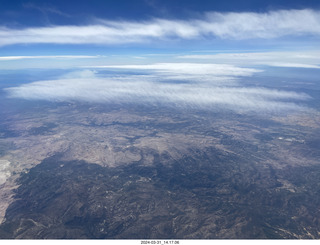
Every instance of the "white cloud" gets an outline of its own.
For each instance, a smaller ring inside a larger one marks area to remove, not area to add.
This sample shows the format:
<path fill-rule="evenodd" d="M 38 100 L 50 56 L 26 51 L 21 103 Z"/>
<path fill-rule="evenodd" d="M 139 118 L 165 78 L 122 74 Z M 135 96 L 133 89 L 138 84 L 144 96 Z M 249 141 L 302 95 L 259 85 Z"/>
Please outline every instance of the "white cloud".
<path fill-rule="evenodd" d="M 83 59 L 98 58 L 102 56 L 93 56 L 75 55 L 55 55 L 53 56 L 0 56 L 0 61 L 20 60 L 27 59 Z"/>
<path fill-rule="evenodd" d="M 183 39 L 210 39 L 214 37 L 218 37 L 224 39 L 244 39 L 261 38 L 266 39 L 287 36 L 301 36 L 305 35 L 320 36 L 320 11 L 308 9 L 303 10 L 286 10 L 272 11 L 265 13 L 254 13 L 250 12 L 238 13 L 222 13 L 214 12 L 208 13 L 201 19 L 178 20 L 160 19 L 153 19 L 139 22 L 133 21 L 112 21 L 100 20 L 99 23 L 83 26 L 59 26 L 37 27 L 22 29 L 11 29 L 4 27 L 0 28 L 0 46 L 24 43 L 46 43 L 69 44 L 110 44 L 133 43 L 142 43 L 154 40 Z"/>
<path fill-rule="evenodd" d="M 219 62 L 231 64 L 236 65 L 243 65 L 247 66 L 258 65 L 264 65 L 282 67 L 305 68 L 313 68 L 320 69 L 320 51 L 314 50 L 315 51 L 287 52 L 268 52 L 246 53 L 221 53 L 215 54 L 185 55 L 175 57 L 181 60 L 192 61 L 198 60 L 203 62 L 204 60 L 212 62 Z"/>
<path fill-rule="evenodd" d="M 273 62 L 275 63 L 270 63 L 267 65 L 278 67 L 283 67 L 300 68 L 307 68 L 320 69 L 320 66 L 318 65 L 305 64 L 297 63 L 285 63 Z"/>
<path fill-rule="evenodd" d="M 157 64 L 141 65 L 120 65 L 98 66 L 88 66 L 84 68 L 97 69 L 116 69 L 122 71 L 145 71 L 148 75 L 143 77 L 145 79 L 149 78 L 149 81 L 159 81 L 159 79 L 163 81 L 170 81 L 177 80 L 196 83 L 209 83 L 217 85 L 230 85 L 235 84 L 236 77 L 251 76 L 255 73 L 263 71 L 258 69 L 248 68 L 244 68 L 226 64 L 184 63 L 155 63 Z"/>
<path fill-rule="evenodd" d="M 159 73 L 171 75 L 201 75 L 228 76 L 250 76 L 254 73 L 261 71 L 257 69 L 247 68 L 242 68 L 234 66 L 235 65 L 222 64 L 186 63 L 156 63 L 158 64 L 142 65 L 120 65 L 100 66 L 96 66 L 93 68 L 113 68 L 131 70 L 148 70 Z"/>
<path fill-rule="evenodd" d="M 61 76 L 60 78 L 63 79 L 71 79 L 75 78 L 79 79 L 86 78 L 96 78 L 97 71 L 91 70 L 85 69 L 87 70 L 79 70 L 71 72 L 68 73 Z"/>
<path fill-rule="evenodd" d="M 56 80 L 34 82 L 17 87 L 13 87 L 5 89 L 9 97 L 33 100 L 68 101 L 79 101 L 98 102 L 103 103 L 107 102 L 126 103 L 163 103 L 168 105 L 188 107 L 223 108 L 239 111 L 254 111 L 258 112 L 292 110 L 306 109 L 300 106 L 296 103 L 310 99 L 306 94 L 262 88 L 248 88 L 237 86 L 227 83 L 215 83 L 215 78 L 228 78 L 226 70 L 222 77 L 211 74 L 211 82 L 190 82 L 186 83 L 162 82 L 177 74 L 173 68 L 174 74 L 169 74 L 169 66 L 164 66 L 167 68 L 166 74 L 154 72 L 149 75 L 121 75 L 110 77 L 100 77 L 95 75 L 96 73 L 92 71 L 81 71 L 79 74 L 73 73 Z M 205 73 L 201 74 L 197 70 L 197 75 L 193 74 L 195 78 L 201 78 Z M 229 78 L 237 79 L 232 72 Z"/>
<path fill-rule="evenodd" d="M 314 10 L 306 9 L 304 10 L 287 10 L 273 11 L 266 13 L 254 13 L 250 12 L 244 13 L 208 13 L 207 20 L 199 23 L 204 33 L 211 34 L 224 38 L 240 39 L 257 38 L 275 38 L 290 35 L 304 35 L 302 34 L 320 35 L 320 30 L 319 26 L 320 20 L 320 12 Z"/>

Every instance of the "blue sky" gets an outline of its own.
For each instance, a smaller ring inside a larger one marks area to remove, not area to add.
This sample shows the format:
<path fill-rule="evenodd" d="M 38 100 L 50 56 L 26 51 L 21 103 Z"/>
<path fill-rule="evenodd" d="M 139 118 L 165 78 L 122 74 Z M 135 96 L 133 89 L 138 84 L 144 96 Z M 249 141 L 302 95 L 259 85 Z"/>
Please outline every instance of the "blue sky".
<path fill-rule="evenodd" d="M 264 1 L 254 0 L 240 1 L 150 0 L 112 0 L 70 1 L 1 0 L 0 17 L 0 56 L 45 55 L 136 55 L 170 53 L 180 54 L 200 51 L 219 52 L 230 52 L 296 50 L 313 50 L 318 48 L 320 34 L 319 27 L 313 26 L 319 24 L 320 2 L 311 0 L 305 1 Z M 269 15 L 269 20 L 265 19 L 265 15 Z M 85 36 L 78 36 L 81 32 Z M 280 27 L 282 22 L 284 26 Z"/>
<path fill-rule="evenodd" d="M 57 24 L 81 24 L 85 23 L 92 17 L 111 19 L 117 19 L 121 18 L 130 19 L 138 19 L 143 20 L 151 17 L 170 18 L 189 18 L 207 11 L 230 12 L 264 12 L 272 10 L 285 9 L 299 9 L 308 8 L 319 9 L 320 5 L 319 1 L 315 0 L 271 0 L 267 1 L 255 0 L 247 0 L 243 1 L 231 0 L 218 1 L 214 0 L 134 0 L 79 0 L 75 1 L 55 0 L 51 1 L 45 0 L 1 0 L 0 20 L 2 24 L 15 26 L 42 26 L 50 23 Z"/>
<path fill-rule="evenodd" d="M 294 91 L 281 91 L 264 87 L 246 87 L 241 81 L 246 78 L 261 74 L 269 68 L 302 69 L 307 73 L 308 69 L 320 70 L 320 1 L 280 1 L 260 1 L 249 0 L 245 1 L 157 0 L 73 1 L 43 1 L 1 0 L 0 17 L 0 69 L 12 71 L 30 69 L 61 69 L 55 77 L 41 77 L 20 86 L 5 89 L 8 96 L 14 98 L 67 101 L 74 100 L 101 102 L 119 101 L 149 103 L 165 101 L 174 105 L 205 106 L 222 106 L 232 109 L 262 111 L 297 110 L 306 110 L 302 103 L 312 98 L 308 95 Z"/>

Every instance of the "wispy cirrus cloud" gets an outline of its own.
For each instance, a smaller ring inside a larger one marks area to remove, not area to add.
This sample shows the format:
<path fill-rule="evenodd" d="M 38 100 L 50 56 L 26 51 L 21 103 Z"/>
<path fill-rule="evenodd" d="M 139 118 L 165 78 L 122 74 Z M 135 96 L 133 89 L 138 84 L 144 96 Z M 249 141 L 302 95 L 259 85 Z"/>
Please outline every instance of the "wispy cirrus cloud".
<path fill-rule="evenodd" d="M 148 104 L 159 103 L 171 106 L 180 107 L 213 108 L 226 109 L 238 111 L 272 112 L 294 110 L 306 110 L 298 104 L 310 98 L 307 94 L 288 91 L 284 91 L 259 87 L 243 87 L 239 84 L 230 83 L 228 78 L 236 82 L 238 75 L 230 71 L 231 67 L 223 72 L 221 71 L 215 76 L 213 71 L 210 75 L 211 80 L 201 79 L 208 76 L 205 70 L 200 71 L 196 69 L 192 75 L 190 71 L 188 75 L 195 79 L 181 84 L 169 79 L 178 75 L 178 71 L 182 72 L 187 70 L 188 64 L 172 64 L 162 65 L 160 72 L 156 71 L 155 67 L 159 68 L 161 65 L 156 64 L 149 69 L 150 73 L 145 75 L 132 75 L 125 73 L 116 75 L 101 76 L 98 72 L 87 70 L 81 71 L 77 73 L 68 74 L 59 79 L 46 81 L 39 81 L 5 89 L 9 97 L 14 98 L 21 98 L 31 100 L 68 101 L 81 101 L 105 103 L 136 103 Z M 138 69 L 142 67 L 130 66 L 130 70 Z M 122 65 L 121 69 L 125 69 Z"/>
<path fill-rule="evenodd" d="M 295 102 L 299 101 L 303 101 L 309 98 L 307 95 L 293 92 L 288 92 L 262 88 L 219 87 L 204 85 L 201 86 L 193 84 L 178 84 L 158 83 L 147 81 L 146 77 L 123 78 L 91 78 L 65 79 L 46 81 L 41 81 L 16 87 L 6 89 L 11 98 L 20 98 L 32 100 L 67 101 L 78 101 L 97 102 L 102 103 L 106 102 L 123 103 L 151 103 L 155 102 L 182 107 L 219 107 L 233 110 L 266 111 L 271 111 L 301 109 Z"/>
<path fill-rule="evenodd" d="M 202 22 L 201 26 L 206 32 L 222 38 L 242 39 L 255 38 L 276 38 L 290 35 L 297 36 L 306 34 L 313 35 L 320 35 L 320 30 L 319 26 L 312 26 L 314 25 L 318 25 L 320 21 L 320 12 L 309 9 L 302 10 L 285 10 L 273 11 L 266 13 L 249 13 L 251 12 L 243 13 L 207 13 L 207 21 Z"/>
<path fill-rule="evenodd" d="M 272 11 L 265 13 L 246 12 L 240 13 L 231 12 L 227 13 L 211 12 L 205 14 L 203 18 L 185 20 L 159 19 L 153 19 L 142 21 L 118 21 L 100 20 L 93 24 L 78 26 L 73 25 L 61 26 L 36 27 L 21 29 L 12 29 L 4 27 L 0 28 L 0 46 L 27 43 L 44 43 L 67 44 L 106 44 L 143 43 L 157 40 L 159 41 L 177 39 L 197 40 L 201 39 L 205 39 L 209 40 L 213 38 L 241 40 L 258 38 L 263 39 L 279 38 L 286 36 L 315 36 L 320 37 L 320 11 L 309 9 L 302 10 L 284 10 Z"/>

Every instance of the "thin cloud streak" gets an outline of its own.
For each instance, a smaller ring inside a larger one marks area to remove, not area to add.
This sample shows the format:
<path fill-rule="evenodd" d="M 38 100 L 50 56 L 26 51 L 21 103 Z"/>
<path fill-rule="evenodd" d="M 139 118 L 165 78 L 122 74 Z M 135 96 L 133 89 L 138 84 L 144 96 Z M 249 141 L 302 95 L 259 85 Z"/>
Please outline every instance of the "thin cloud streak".
<path fill-rule="evenodd" d="M 0 61 L 20 60 L 27 59 L 84 59 L 99 58 L 103 56 L 94 56 L 76 55 L 56 55 L 54 56 L 0 56 Z"/>
<path fill-rule="evenodd" d="M 78 73 L 74 73 L 67 75 L 60 79 L 47 81 L 40 81 L 5 89 L 9 97 L 33 100 L 66 101 L 80 101 L 104 103 L 141 103 L 146 104 L 159 103 L 176 107 L 209 108 L 223 108 L 238 111 L 273 112 L 295 110 L 305 110 L 307 109 L 297 104 L 311 98 L 303 93 L 290 92 L 264 88 L 249 88 L 231 85 L 227 81 L 225 85 L 213 82 L 192 82 L 186 83 L 164 82 L 170 75 L 163 77 L 157 73 L 148 75 L 126 75 L 106 77 L 99 77 L 95 71 L 85 70 Z M 232 74 L 229 78 L 237 79 Z M 201 73 L 196 76 L 201 79 Z M 213 76 L 212 81 L 216 80 Z M 224 74 L 224 77 L 229 77 Z"/>
<path fill-rule="evenodd" d="M 119 21 L 99 20 L 98 23 L 84 26 L 59 26 L 37 27 L 22 29 L 11 29 L 4 27 L 0 28 L 0 46 L 29 43 L 39 44 L 43 43 L 66 44 L 101 44 L 108 45 L 112 44 L 137 43 L 144 43 L 153 41 L 180 40 L 194 40 L 205 39 L 209 40 L 214 38 L 239 40 L 252 39 L 270 39 L 291 36 L 299 37 L 304 36 L 320 36 L 320 11 L 308 9 L 302 10 L 286 10 L 272 11 L 265 13 L 255 13 L 251 12 L 237 13 L 226 13 L 210 12 L 206 14 L 200 19 L 180 20 L 158 19 L 152 19 L 138 22 L 134 21 Z"/>
<path fill-rule="evenodd" d="M 193 61 L 197 60 L 199 61 L 216 62 L 229 63 L 227 64 L 252 66 L 257 65 L 263 65 L 281 67 L 304 68 L 309 68 L 320 69 L 320 52 L 317 50 L 313 51 L 297 52 L 268 52 L 246 53 L 228 53 L 208 54 L 182 55 L 175 57 L 180 60 L 189 61 Z"/>
<path fill-rule="evenodd" d="M 98 66 L 88 66 L 83 68 L 106 70 L 104 69 L 113 70 L 115 69 L 121 72 L 126 71 L 139 71 L 144 72 L 148 75 L 148 79 L 154 81 L 182 81 L 196 83 L 209 83 L 216 86 L 219 85 L 226 86 L 235 85 L 238 77 L 248 77 L 254 74 L 263 71 L 258 69 L 238 67 L 233 65 L 224 64 L 192 63 L 155 63 L 157 64 L 141 65 L 120 65 Z M 146 76 L 143 77 L 146 79 Z"/>
<path fill-rule="evenodd" d="M 116 68 L 114 69 L 135 70 L 147 70 L 158 73 L 170 75 L 214 75 L 215 77 L 220 76 L 250 76 L 257 72 L 261 72 L 261 70 L 250 68 L 241 68 L 233 65 L 223 64 L 208 64 L 200 63 L 202 64 L 196 63 L 156 63 L 158 64 L 142 65 L 121 65 L 99 66 L 95 66 L 90 68 L 98 68 L 109 69 Z"/>

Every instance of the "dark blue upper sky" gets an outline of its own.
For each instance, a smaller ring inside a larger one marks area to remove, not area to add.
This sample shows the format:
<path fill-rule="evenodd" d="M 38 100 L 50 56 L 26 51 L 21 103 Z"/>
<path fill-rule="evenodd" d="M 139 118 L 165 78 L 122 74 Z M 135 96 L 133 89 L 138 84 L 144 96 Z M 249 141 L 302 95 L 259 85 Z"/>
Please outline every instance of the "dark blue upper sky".
<path fill-rule="evenodd" d="M 115 55 L 129 55 L 146 60 L 150 58 L 149 54 L 161 54 L 180 55 L 209 52 L 228 52 L 311 51 L 318 50 L 320 38 L 320 0 L 271 0 L 267 1 L 257 0 L 147 0 L 23 0 L 0 0 L 0 66 L 4 62 L 13 62 L 8 56 L 90 55 L 94 56 Z"/>
<path fill-rule="evenodd" d="M 285 9 L 300 9 L 307 8 L 320 9 L 320 0 L 270 0 L 266 1 L 258 0 L 196 0 L 101 0 L 78 0 L 74 1 L 66 0 L 1 0 L 0 15 L 0 21 L 1 25 L 18 27 L 33 26 L 72 24 L 83 24 L 89 22 L 92 18 L 115 19 L 125 19 L 136 20 L 147 19 L 152 17 L 165 18 L 178 18 L 180 19 L 193 17 L 207 11 L 230 12 L 264 12 L 272 10 Z"/>

